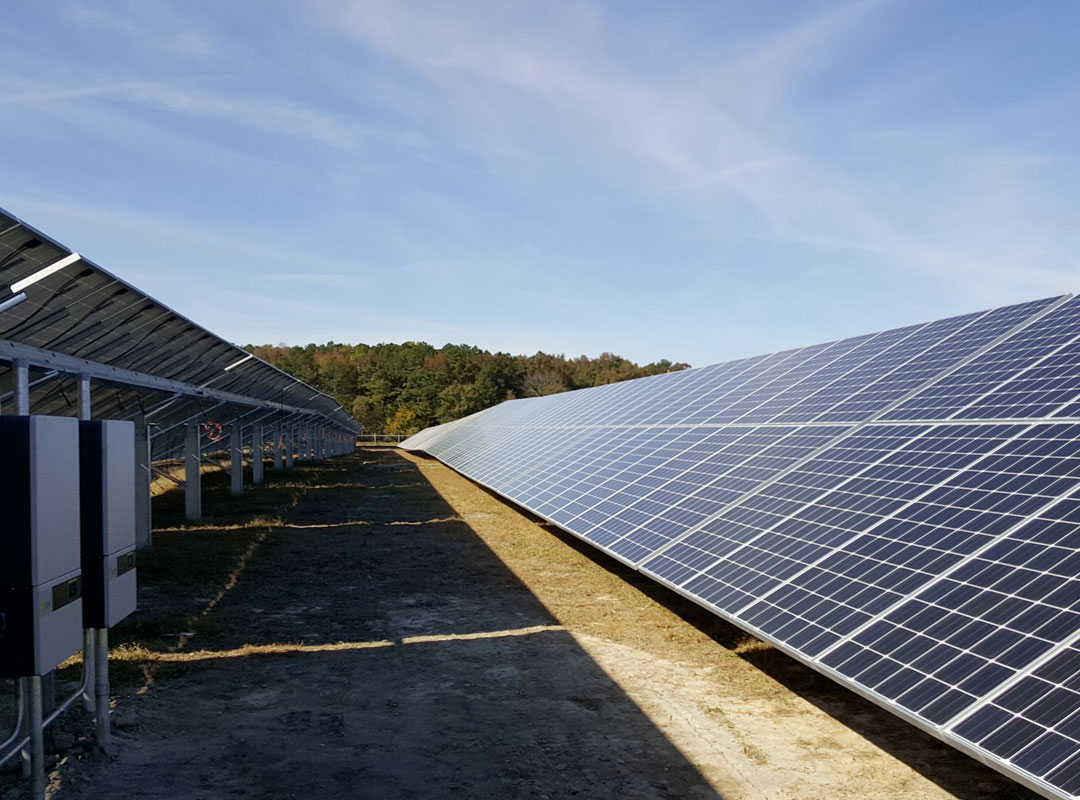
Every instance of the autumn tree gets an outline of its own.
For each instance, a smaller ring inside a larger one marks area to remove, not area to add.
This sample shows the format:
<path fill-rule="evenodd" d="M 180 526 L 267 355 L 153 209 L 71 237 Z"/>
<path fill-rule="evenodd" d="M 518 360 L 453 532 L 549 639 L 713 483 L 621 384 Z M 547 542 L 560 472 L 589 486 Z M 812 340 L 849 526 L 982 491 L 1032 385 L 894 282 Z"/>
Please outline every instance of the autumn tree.
<path fill-rule="evenodd" d="M 424 342 L 407 342 L 402 344 L 348 345 L 329 342 L 323 345 L 309 344 L 300 348 L 283 345 L 247 346 L 249 351 L 338 400 L 369 432 L 409 434 L 438 423 L 454 420 L 516 397 L 540 396 L 682 369 L 689 365 L 665 360 L 641 366 L 608 352 L 594 359 L 584 356 L 573 358 L 539 352 L 531 356 L 514 356 L 504 353 L 493 353 L 466 344 L 448 344 L 438 349 Z"/>

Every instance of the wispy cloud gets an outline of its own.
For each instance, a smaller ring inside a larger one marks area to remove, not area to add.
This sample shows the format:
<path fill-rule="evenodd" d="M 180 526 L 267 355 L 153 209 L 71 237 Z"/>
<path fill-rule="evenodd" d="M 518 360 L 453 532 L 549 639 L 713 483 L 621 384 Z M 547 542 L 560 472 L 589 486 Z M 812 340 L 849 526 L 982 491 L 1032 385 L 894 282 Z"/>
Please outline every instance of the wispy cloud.
<path fill-rule="evenodd" d="M 387 142 L 406 147 L 422 147 L 426 139 L 415 131 L 391 129 L 372 125 L 322 110 L 285 98 L 248 95 L 227 90 L 229 75 L 217 76 L 202 76 L 175 82 L 124 81 L 62 86 L 36 81 L 0 81 L 0 103 L 38 107 L 88 100 L 145 106 L 170 113 L 217 120 L 274 134 L 305 139 L 342 150 L 352 150 L 372 141 Z M 218 89 L 201 88 L 199 84 L 218 84 Z"/>
<path fill-rule="evenodd" d="M 296 284 L 319 289 L 339 289 L 353 291 L 364 291 L 373 289 L 373 284 L 371 280 L 362 276 L 342 274 L 310 272 L 295 272 L 291 273 L 273 273 L 263 276 L 264 279 L 281 283 Z"/>
<path fill-rule="evenodd" d="M 793 20 L 786 27 L 718 44 L 707 53 L 695 57 L 693 43 L 668 29 L 659 44 L 649 31 L 574 5 L 474 3 L 463 4 L 329 1 L 320 5 L 326 23 L 423 80 L 401 83 L 398 104 L 406 113 L 449 121 L 447 133 L 507 174 L 522 173 L 522 155 L 550 167 L 555 147 L 570 165 L 603 178 L 671 211 L 671 204 L 717 238 L 747 237 L 842 253 L 861 253 L 869 268 L 912 271 L 935 282 L 991 301 L 1063 290 L 1080 275 L 1080 259 L 1072 242 L 1050 236 L 1044 222 L 1047 201 L 1054 205 L 1055 186 L 1046 166 L 1054 157 L 989 143 L 970 125 L 943 125 L 926 133 L 935 138 L 933 149 L 915 142 L 872 143 L 867 136 L 888 117 L 889 81 L 929 85 L 947 64 L 927 64 L 924 78 L 909 67 L 865 93 L 855 84 L 852 95 L 815 95 L 814 82 L 848 68 L 881 36 L 896 5 L 876 0 L 843 4 Z M 664 59 L 624 59 L 611 42 L 622 40 Z M 850 112 L 861 101 L 870 120 Z"/>
<path fill-rule="evenodd" d="M 85 235 L 79 251 L 110 271 L 118 268 L 110 259 L 123 252 L 122 260 L 141 275 L 133 280 L 154 279 L 155 267 L 173 263 L 179 268 L 177 275 L 219 275 L 226 265 L 232 266 L 226 275 L 239 285 L 269 277 L 286 282 L 301 280 L 307 276 L 363 283 L 366 279 L 356 274 L 359 270 L 384 277 L 375 268 L 322 254 L 315 256 L 304 248 L 304 242 L 290 238 L 286 232 L 275 232 L 261 227 L 233 225 L 216 228 L 203 219 L 178 217 L 126 207 L 110 206 L 99 202 L 84 203 L 48 198 L 23 197 L 10 211 L 33 225 L 52 223 L 55 231 L 66 229 Z M 329 273 L 286 271 L 288 267 L 309 262 L 317 257 L 321 265 L 337 269 Z M 100 231 L 100 239 L 115 244 L 111 250 L 99 253 L 86 241 L 85 231 Z M 143 253 L 139 259 L 129 258 L 129 253 Z M 244 265 L 245 271 L 237 271 L 238 265 Z"/>
<path fill-rule="evenodd" d="M 192 314 L 260 322 L 269 340 L 343 338 L 454 338 L 513 349 L 618 350 L 641 360 L 669 356 L 701 363 L 1080 288 L 1079 166 L 1073 136 L 1080 113 L 1080 74 L 1073 59 L 1040 55 L 1067 42 L 1068 26 L 996 7 L 979 13 L 916 0 L 814 0 L 776 5 L 700 0 L 672 4 L 477 0 L 277 0 L 265 5 L 123 0 L 95 5 L 63 0 L 14 6 L 4 20 L 13 33 L 0 51 L 0 140 L 9 159 L 4 205 Z M 386 286 L 406 300 L 408 313 L 357 311 L 349 300 Z M 1008 60 L 993 55 L 1008 40 Z"/>
<path fill-rule="evenodd" d="M 89 27 L 101 32 L 120 36 L 150 52 L 182 56 L 202 61 L 210 60 L 221 47 L 206 31 L 191 29 L 187 20 L 183 20 L 167 8 L 155 3 L 125 3 L 121 12 L 112 11 L 79 3 L 68 4 L 65 12 L 68 18 L 79 25 Z"/>

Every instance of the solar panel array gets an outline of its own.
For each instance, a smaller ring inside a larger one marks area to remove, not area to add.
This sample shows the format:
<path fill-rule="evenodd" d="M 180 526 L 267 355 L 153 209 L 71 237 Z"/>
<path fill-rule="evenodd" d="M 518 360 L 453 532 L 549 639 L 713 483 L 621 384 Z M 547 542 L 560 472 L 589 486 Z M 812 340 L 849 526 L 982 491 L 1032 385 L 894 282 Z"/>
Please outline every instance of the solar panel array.
<path fill-rule="evenodd" d="M 424 452 L 757 635 L 935 735 L 1050 797 L 1080 797 L 1080 298 L 1062 296 L 738 361 L 567 393 L 512 401 L 455 422 L 425 430 L 402 444 Z"/>
<path fill-rule="evenodd" d="M 30 404 L 35 414 L 74 415 L 78 394 L 72 373 L 48 367 L 52 356 L 89 361 L 115 371 L 114 381 L 108 371 L 94 375 L 98 385 L 93 394 L 93 417 L 124 420 L 153 410 L 155 459 L 178 456 L 183 450 L 183 422 L 195 418 L 227 421 L 257 412 L 267 422 L 286 420 L 317 424 L 341 432 L 357 432 L 361 427 L 331 398 L 183 316 L 7 212 L 0 212 L 0 387 L 12 388 L 10 359 L 30 349 L 42 356 L 31 364 Z M 136 375 L 168 382 L 169 389 L 129 382 Z M 13 392 L 0 393 L 0 405 L 11 402 Z M 228 425 L 221 446 L 228 447 Z"/>

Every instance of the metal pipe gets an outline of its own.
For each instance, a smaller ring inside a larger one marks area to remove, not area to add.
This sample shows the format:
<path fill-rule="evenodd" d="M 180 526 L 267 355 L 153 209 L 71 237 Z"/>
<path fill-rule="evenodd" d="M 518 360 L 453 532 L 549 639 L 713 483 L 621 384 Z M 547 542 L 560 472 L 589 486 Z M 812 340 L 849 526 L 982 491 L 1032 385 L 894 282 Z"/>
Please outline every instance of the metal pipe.
<path fill-rule="evenodd" d="M 84 670 L 84 679 L 80 687 L 43 720 L 43 727 L 46 728 L 52 724 L 78 700 L 95 687 L 86 683 Z M 31 737 L 22 731 L 22 739 L 16 740 L 14 736 L 0 748 L 0 767 L 31 744 Z M 20 729 L 25 721 L 30 715 L 28 710 L 30 691 L 25 687 L 30 678 L 23 678 L 19 680 L 20 707 Z M 29 777 L 29 772 L 26 768 L 29 763 L 29 759 L 24 752 L 24 777 Z M 11 745 L 11 750 L 5 754 L 3 750 Z"/>
<path fill-rule="evenodd" d="M 273 451 L 273 469 L 280 472 L 284 467 L 284 448 L 282 436 L 283 427 L 280 421 L 273 425 L 273 436 L 274 440 Z"/>
<path fill-rule="evenodd" d="M 29 721 L 31 745 L 32 797 L 36 800 L 45 800 L 46 783 L 45 764 L 42 678 L 34 675 L 30 679 L 30 717 Z"/>
<path fill-rule="evenodd" d="M 252 440 L 251 449 L 252 471 L 252 481 L 253 485 L 263 484 L 264 479 L 264 469 L 265 465 L 264 460 L 265 426 L 260 422 L 255 422 L 252 426 Z"/>
<path fill-rule="evenodd" d="M 28 778 L 31 776 L 32 766 L 31 755 L 28 748 L 29 744 L 29 737 L 24 735 L 24 740 L 19 744 L 17 752 L 21 754 L 22 767 L 21 771 L 24 778 Z M 22 687 L 22 693 L 23 715 L 29 726 L 30 710 L 30 691 L 29 678 L 24 678 L 19 680 Z"/>
<path fill-rule="evenodd" d="M 15 388 L 16 410 L 16 415 L 28 415 L 30 411 L 29 388 L 29 363 L 27 359 L 21 358 L 15 358 L 12 363 L 15 375 Z"/>
<path fill-rule="evenodd" d="M 93 713 L 94 703 L 91 688 L 94 682 L 94 655 L 95 643 L 93 632 L 87 628 L 83 630 L 83 689 L 84 704 L 88 713 Z M 78 376 L 78 420 L 88 420 L 92 418 L 91 407 L 92 400 L 90 376 L 84 373 Z"/>
<path fill-rule="evenodd" d="M 52 369 L 41 377 L 30 382 L 29 386 L 31 389 L 39 385 L 49 382 L 63 373 Z M 16 396 L 16 392 L 13 391 L 0 394 L 0 404 L 8 402 Z"/>
<path fill-rule="evenodd" d="M 201 521 L 202 506 L 201 501 L 201 450 L 200 429 L 197 423 L 189 423 L 186 434 L 184 462 L 185 466 L 185 514 L 187 522 L 197 522 Z"/>
<path fill-rule="evenodd" d="M 157 438 L 175 429 L 186 425 L 208 415 L 209 413 L 226 404 L 222 401 L 206 408 L 200 410 L 195 414 L 165 427 L 157 427 L 155 431 L 150 435 L 152 439 Z"/>
<path fill-rule="evenodd" d="M 96 703 L 96 724 L 98 747 L 103 752 L 109 755 L 111 748 L 109 659 L 109 632 L 107 627 L 96 630 L 96 681 L 95 685 Z"/>
<path fill-rule="evenodd" d="M 231 494 L 240 496 L 243 492 L 243 457 L 242 426 L 238 418 L 231 423 L 230 438 L 230 462 Z"/>
<path fill-rule="evenodd" d="M 89 714 L 94 712 L 94 703 L 93 694 L 91 690 L 94 684 L 95 654 L 95 641 L 93 630 L 84 628 L 83 633 L 83 666 L 82 671 L 83 677 L 81 691 L 84 701 L 84 707 Z"/>
<path fill-rule="evenodd" d="M 135 454 L 135 516 L 137 545 L 141 549 L 151 547 L 153 542 L 152 525 L 151 486 L 152 482 L 151 441 L 144 413 L 138 412 L 134 417 L 135 434 L 134 438 Z"/>
<path fill-rule="evenodd" d="M 185 486 L 185 481 L 179 479 L 162 469 L 151 464 L 150 468 L 151 472 L 159 477 L 172 481 L 176 486 L 181 487 Z"/>
<path fill-rule="evenodd" d="M 81 373 L 78 377 L 78 391 L 79 395 L 78 410 L 78 418 L 81 420 L 89 420 L 92 418 L 91 413 L 91 380 L 89 376 Z"/>

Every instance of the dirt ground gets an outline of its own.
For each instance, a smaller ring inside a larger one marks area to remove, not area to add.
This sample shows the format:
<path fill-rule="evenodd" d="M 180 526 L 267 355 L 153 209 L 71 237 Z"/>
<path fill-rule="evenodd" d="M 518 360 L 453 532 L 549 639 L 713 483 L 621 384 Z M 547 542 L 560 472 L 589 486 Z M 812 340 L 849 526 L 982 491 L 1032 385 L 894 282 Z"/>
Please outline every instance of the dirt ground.
<path fill-rule="evenodd" d="M 51 776 L 51 796 L 60 800 L 91 798 L 556 798 L 895 799 L 1030 800 L 1034 795 L 650 581 L 491 495 L 435 461 L 387 448 L 368 448 L 353 456 L 303 466 L 235 499 L 228 496 L 226 475 L 205 476 L 206 521 L 199 527 L 182 525 L 182 494 L 169 491 L 155 500 L 155 547 L 140 561 L 140 611 L 113 632 L 115 754 L 98 755 L 87 738 L 91 726 L 76 714 L 52 740 L 59 761 Z M 1 800 L 25 796 L 26 782 L 11 774 L 0 776 Z M 76 679 L 74 663 L 61 676 Z"/>

